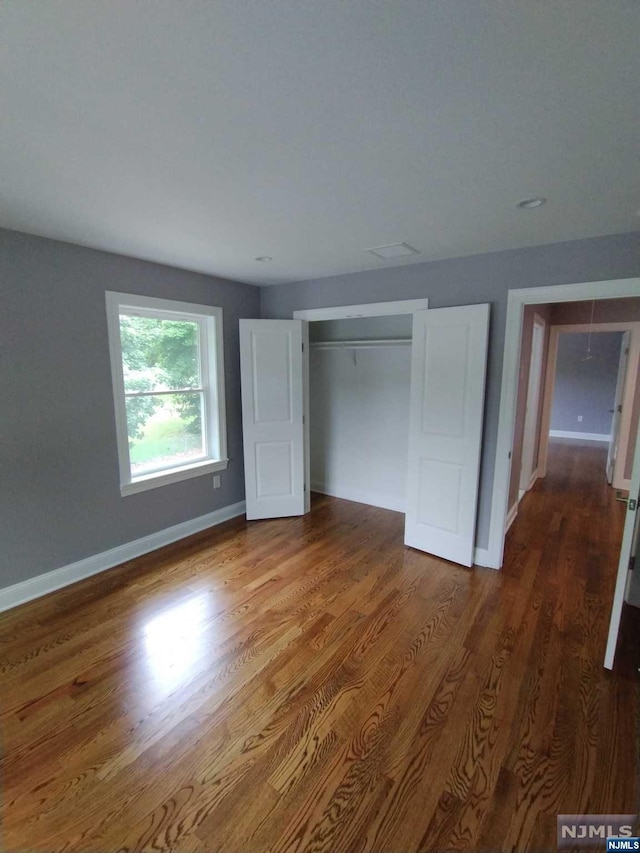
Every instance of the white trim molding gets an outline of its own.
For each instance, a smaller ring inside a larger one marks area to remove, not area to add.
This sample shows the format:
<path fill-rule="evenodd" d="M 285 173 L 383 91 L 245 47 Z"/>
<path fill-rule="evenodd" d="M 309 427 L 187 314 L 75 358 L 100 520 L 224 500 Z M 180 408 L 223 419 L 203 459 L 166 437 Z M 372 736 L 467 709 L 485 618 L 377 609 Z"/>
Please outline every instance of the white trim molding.
<path fill-rule="evenodd" d="M 501 566 L 503 561 L 504 542 L 508 502 L 509 483 L 511 468 L 511 453 L 513 444 L 522 329 L 523 312 L 526 305 L 633 297 L 637 297 L 640 292 L 640 278 L 625 279 L 556 285 L 510 290 L 508 296 L 499 416 L 488 549 L 492 565 Z"/>
<path fill-rule="evenodd" d="M 0 612 L 7 610 L 119 565 L 124 562 L 151 552 L 159 548 L 237 517 L 245 514 L 245 502 L 241 501 L 196 518 L 175 525 L 144 537 L 10 586 L 0 590 Z"/>
<path fill-rule="evenodd" d="M 293 312 L 293 318 L 308 321 L 320 321 L 396 315 L 409 314 L 422 310 L 428 310 L 428 299 L 419 299 L 383 302 L 357 305 L 335 306 L 325 308 L 297 310 Z"/>
<path fill-rule="evenodd" d="M 610 440 L 610 434 L 602 434 L 583 432 L 560 430 L 552 430 L 549 431 L 549 436 L 555 438 L 565 438 L 577 440 L 600 442 L 608 443 Z"/>

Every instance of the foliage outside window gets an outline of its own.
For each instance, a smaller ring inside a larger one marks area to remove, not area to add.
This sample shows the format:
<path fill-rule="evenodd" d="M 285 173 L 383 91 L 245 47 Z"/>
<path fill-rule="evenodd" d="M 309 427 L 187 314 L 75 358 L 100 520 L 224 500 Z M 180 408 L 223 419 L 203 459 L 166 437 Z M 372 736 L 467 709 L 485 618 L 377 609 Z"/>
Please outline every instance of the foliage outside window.
<path fill-rule="evenodd" d="M 107 293 L 107 305 L 122 494 L 127 494 L 226 467 L 222 349 L 221 309 L 116 293 Z"/>

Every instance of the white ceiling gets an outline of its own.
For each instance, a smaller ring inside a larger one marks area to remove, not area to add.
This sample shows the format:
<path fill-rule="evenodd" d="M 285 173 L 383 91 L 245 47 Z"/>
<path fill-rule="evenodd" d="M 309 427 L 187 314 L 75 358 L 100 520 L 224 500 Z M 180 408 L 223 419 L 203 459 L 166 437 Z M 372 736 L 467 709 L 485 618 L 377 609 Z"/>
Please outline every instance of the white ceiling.
<path fill-rule="evenodd" d="M 3 0 L 0 4 L 0 226 L 256 283 L 267 284 L 639 229 L 640 3 L 635 0 L 97 0 Z M 421 252 L 405 259 L 380 260 L 365 250 L 403 240 Z M 516 201 L 541 194 L 549 203 L 535 211 L 517 211 Z M 254 261 L 263 254 L 274 257 L 270 264 Z"/>

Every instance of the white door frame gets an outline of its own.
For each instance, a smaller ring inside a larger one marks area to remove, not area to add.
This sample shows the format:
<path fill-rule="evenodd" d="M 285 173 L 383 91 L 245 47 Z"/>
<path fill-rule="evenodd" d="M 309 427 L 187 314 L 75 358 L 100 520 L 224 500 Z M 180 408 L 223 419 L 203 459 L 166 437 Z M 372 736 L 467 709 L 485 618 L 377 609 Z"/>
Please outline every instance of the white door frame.
<path fill-rule="evenodd" d="M 631 332 L 623 332 L 618 364 L 618 370 L 614 395 L 611 429 L 608 452 L 606 472 L 607 480 L 610 485 L 613 483 L 615 462 L 618 457 L 621 421 L 620 417 L 623 407 L 623 400 L 630 354 L 631 338 Z"/>
<path fill-rule="evenodd" d="M 538 417 L 540 409 L 540 396 L 543 389 L 543 380 L 544 344 L 546 333 L 546 321 L 539 315 L 534 312 L 531 342 L 531 348 L 526 400 L 526 407 L 522 443 L 521 466 L 519 480 L 519 494 L 525 492 L 530 489 L 538 476 L 539 467 L 538 460 L 534 461 L 533 454 L 538 434 Z M 539 342 L 539 349 L 535 347 L 537 337 Z"/>
<path fill-rule="evenodd" d="M 392 301 L 356 305 L 334 306 L 322 308 L 297 310 L 293 312 L 293 319 L 298 319 L 306 321 L 320 321 L 396 315 L 411 314 L 416 311 L 428 309 L 428 298 L 420 299 Z"/>
<path fill-rule="evenodd" d="M 503 559 L 511 462 L 511 453 L 513 444 L 523 315 L 525 305 L 632 297 L 640 295 L 640 277 L 615 280 L 567 284 L 509 290 L 508 297 L 499 416 L 488 549 L 488 564 L 496 568 L 502 567 Z"/>
<path fill-rule="evenodd" d="M 614 488 L 629 490 L 631 479 L 624 479 L 624 473 L 629 441 L 633 407 L 640 354 L 640 322 L 611 322 L 609 323 L 552 325 L 550 329 L 545 388 L 540 434 L 539 467 L 540 476 L 545 477 L 547 469 L 549 434 L 557 365 L 558 338 L 560 334 L 569 333 L 630 332 L 630 349 L 622 402 L 622 417 L 620 422 L 618 451 L 614 469 L 613 484 Z"/>

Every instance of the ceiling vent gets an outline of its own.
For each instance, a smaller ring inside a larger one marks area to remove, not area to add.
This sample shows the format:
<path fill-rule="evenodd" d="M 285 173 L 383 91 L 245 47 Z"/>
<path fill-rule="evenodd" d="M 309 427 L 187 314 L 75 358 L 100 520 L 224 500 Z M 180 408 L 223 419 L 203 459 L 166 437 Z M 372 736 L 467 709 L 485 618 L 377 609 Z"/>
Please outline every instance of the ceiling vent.
<path fill-rule="evenodd" d="M 419 254 L 418 250 L 405 243 L 401 242 L 372 248 L 366 250 L 379 258 L 386 259 L 398 258 L 412 255 Z"/>

